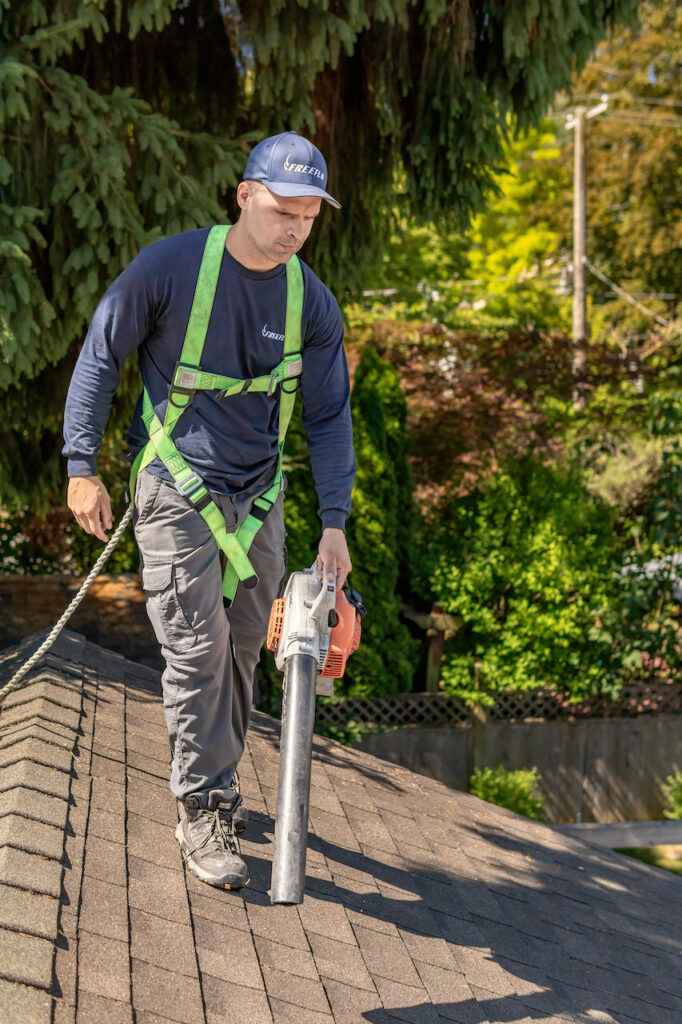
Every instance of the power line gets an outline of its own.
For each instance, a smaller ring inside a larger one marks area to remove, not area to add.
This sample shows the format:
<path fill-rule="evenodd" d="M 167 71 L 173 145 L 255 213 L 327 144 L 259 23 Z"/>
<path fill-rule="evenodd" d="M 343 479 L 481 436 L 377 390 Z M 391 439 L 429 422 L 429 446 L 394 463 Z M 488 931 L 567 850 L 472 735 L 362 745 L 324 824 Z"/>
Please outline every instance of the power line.
<path fill-rule="evenodd" d="M 565 117 L 566 130 L 575 129 L 574 163 L 573 288 L 573 369 L 574 379 L 579 380 L 585 364 L 583 345 L 586 334 L 586 292 L 585 269 L 589 270 L 617 295 L 654 320 L 668 331 L 668 336 L 655 342 L 645 356 L 682 333 L 682 327 L 660 316 L 622 288 L 597 269 L 586 256 L 585 247 L 586 225 L 585 127 L 586 121 L 600 115 L 615 124 L 632 124 L 644 127 L 663 127 L 682 128 L 682 118 L 654 118 L 639 111 L 614 109 L 608 103 L 619 98 L 602 93 L 599 97 L 599 104 L 590 109 L 579 103 L 574 109 L 573 114 Z M 582 408 L 584 398 L 578 385 L 574 390 L 573 402 L 576 407 Z M 674 100 L 672 104 L 659 104 L 678 106 Z"/>
<path fill-rule="evenodd" d="M 682 100 L 675 100 L 646 97 L 633 96 L 626 93 L 609 93 L 607 99 L 622 102 L 642 103 L 650 105 L 663 106 L 682 108 Z M 580 100 L 591 101 L 595 99 L 602 99 L 605 94 L 603 93 L 598 94 L 594 93 L 585 95 L 575 98 L 576 103 Z"/>
<path fill-rule="evenodd" d="M 611 291 L 621 297 L 654 320 L 660 325 L 668 329 L 672 329 L 672 333 L 664 340 L 668 342 L 682 333 L 682 326 L 677 326 L 674 321 L 667 320 L 654 312 L 617 284 L 596 268 L 584 254 L 582 260 L 584 264 L 590 272 L 609 287 Z"/>
<path fill-rule="evenodd" d="M 633 111 L 622 111 L 615 110 L 604 113 L 600 119 L 622 124 L 629 124 L 656 127 L 682 128 L 682 118 L 655 118 Z"/>
<path fill-rule="evenodd" d="M 613 95 L 602 94 L 598 97 L 601 104 L 593 109 L 600 115 L 601 119 L 623 124 L 631 123 L 654 127 L 682 128 L 682 117 L 675 117 L 670 114 L 662 113 L 662 116 L 656 117 L 653 111 L 641 111 L 630 109 L 621 109 L 608 105 L 612 100 L 623 102 Z M 566 128 L 571 129 L 574 125 L 574 116 L 558 109 L 549 115 L 557 118 L 562 117 L 566 118 Z M 668 106 L 682 109 L 682 102 L 672 101 L 660 101 L 660 106 Z"/>
<path fill-rule="evenodd" d="M 671 326 L 671 322 L 657 314 L 627 292 L 617 284 L 611 280 L 594 266 L 588 258 L 584 254 L 582 261 L 589 271 L 609 287 L 612 291 L 655 320 L 661 325 L 665 327 Z"/>
<path fill-rule="evenodd" d="M 663 106 L 678 108 L 682 108 L 682 101 L 658 99 L 656 98 L 617 96 L 618 99 L 622 102 L 623 100 L 650 105 Z"/>
<path fill-rule="evenodd" d="M 667 122 L 676 123 L 682 123 L 682 118 L 669 113 L 663 112 L 659 113 L 655 111 L 642 111 L 627 109 L 609 108 L 605 115 L 626 119 L 644 120 L 655 124 Z"/>

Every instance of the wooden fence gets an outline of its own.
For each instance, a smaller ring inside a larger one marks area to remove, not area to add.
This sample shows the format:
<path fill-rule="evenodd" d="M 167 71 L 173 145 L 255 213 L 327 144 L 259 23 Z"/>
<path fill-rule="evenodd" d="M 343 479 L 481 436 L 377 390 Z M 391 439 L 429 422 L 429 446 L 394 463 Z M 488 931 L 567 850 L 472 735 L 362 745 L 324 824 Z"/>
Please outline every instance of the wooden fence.
<path fill-rule="evenodd" d="M 474 767 L 501 764 L 510 769 L 537 766 L 543 781 L 550 820 L 555 823 L 577 822 L 643 821 L 661 818 L 664 802 L 663 783 L 669 774 L 682 770 L 682 686 L 639 684 L 625 687 L 617 703 L 592 698 L 573 705 L 568 696 L 552 690 L 501 694 L 491 707 L 469 706 L 437 694 L 390 695 L 377 701 L 351 701 L 318 707 L 318 720 L 340 725 L 350 720 L 390 729 L 367 733 L 360 744 L 361 749 L 464 790 Z"/>

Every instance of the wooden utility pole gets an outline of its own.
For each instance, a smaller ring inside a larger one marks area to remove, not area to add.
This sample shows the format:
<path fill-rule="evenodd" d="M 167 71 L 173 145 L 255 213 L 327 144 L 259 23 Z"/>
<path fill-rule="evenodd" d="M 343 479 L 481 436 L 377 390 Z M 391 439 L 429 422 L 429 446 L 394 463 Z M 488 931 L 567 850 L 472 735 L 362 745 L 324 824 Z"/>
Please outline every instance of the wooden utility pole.
<path fill-rule="evenodd" d="M 576 107 L 566 126 L 575 129 L 574 171 L 574 224 L 573 247 L 573 319 L 572 340 L 573 344 L 572 369 L 574 382 L 573 393 L 573 403 L 576 408 L 583 409 L 585 404 L 584 378 L 587 362 L 586 354 L 587 338 L 586 305 L 586 156 L 586 122 L 606 111 L 608 107 L 608 97 L 603 95 L 599 104 L 589 109 L 583 106 Z"/>
<path fill-rule="evenodd" d="M 586 270 L 584 260 L 586 253 L 586 148 L 585 144 L 586 108 L 581 106 L 574 110 L 575 147 L 574 152 L 574 207 L 573 230 L 573 310 L 572 341 L 573 345 L 572 368 L 574 382 L 573 405 L 581 409 L 584 407 L 585 397 L 581 385 L 586 367 Z"/>

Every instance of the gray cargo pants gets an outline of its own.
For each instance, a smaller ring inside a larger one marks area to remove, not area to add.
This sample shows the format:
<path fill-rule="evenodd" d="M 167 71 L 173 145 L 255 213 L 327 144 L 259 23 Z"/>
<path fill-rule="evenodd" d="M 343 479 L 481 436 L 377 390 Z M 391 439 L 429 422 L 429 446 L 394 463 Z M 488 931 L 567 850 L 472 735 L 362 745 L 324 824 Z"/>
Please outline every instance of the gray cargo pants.
<path fill-rule="evenodd" d="M 147 610 L 166 663 L 162 678 L 165 714 L 172 752 L 171 790 L 178 800 L 197 794 L 207 806 L 214 807 L 219 799 L 234 796 L 228 788 L 243 751 L 252 700 L 254 675 L 267 630 L 270 609 L 282 583 L 286 565 L 282 491 L 254 540 L 249 555 L 260 582 L 250 591 L 240 585 L 230 609 L 223 608 L 221 555 L 210 530 L 199 513 L 170 484 L 145 471 L 138 476 L 135 497 L 134 531 L 140 552 L 142 581 Z M 225 517 L 228 531 L 242 524 L 255 495 L 212 495 Z"/>

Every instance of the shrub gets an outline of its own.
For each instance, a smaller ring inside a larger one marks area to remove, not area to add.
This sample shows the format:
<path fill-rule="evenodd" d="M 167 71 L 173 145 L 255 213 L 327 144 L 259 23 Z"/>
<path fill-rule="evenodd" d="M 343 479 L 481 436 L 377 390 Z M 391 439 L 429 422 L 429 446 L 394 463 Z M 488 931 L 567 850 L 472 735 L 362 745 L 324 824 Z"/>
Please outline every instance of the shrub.
<path fill-rule="evenodd" d="M 453 501 L 430 539 L 428 564 L 424 564 L 433 596 L 442 604 L 444 611 L 461 619 L 462 627 L 446 648 L 441 683 L 445 691 L 466 699 L 477 698 L 482 691 L 527 690 L 550 685 L 564 687 L 577 695 L 591 690 L 603 692 L 615 685 L 611 656 L 612 637 L 593 630 L 602 608 L 610 603 L 617 588 L 612 566 L 615 554 L 614 515 L 604 502 L 588 493 L 579 470 L 570 464 L 547 466 L 527 457 L 503 466 L 476 491 Z"/>
<path fill-rule="evenodd" d="M 541 822 L 547 820 L 544 808 L 545 798 L 540 789 L 540 779 L 538 769 L 534 767 L 524 769 L 508 770 L 502 766 L 476 768 L 470 778 L 469 789 L 471 794 L 491 803 L 508 809 L 516 813 Z"/>
<path fill-rule="evenodd" d="M 664 792 L 666 799 L 663 813 L 666 818 L 674 820 L 682 820 L 682 773 L 677 772 L 668 776 L 664 788 Z"/>
<path fill-rule="evenodd" d="M 633 548 L 626 552 L 618 568 L 618 596 L 604 610 L 600 624 L 607 638 L 613 641 L 612 657 L 625 672 L 640 680 L 645 676 L 661 678 L 666 681 L 680 678 L 679 657 L 681 640 L 679 610 L 682 582 L 682 557 L 679 550 L 682 527 L 682 504 L 679 497 L 682 484 L 682 446 L 678 438 L 663 448 L 660 466 L 651 474 L 645 487 L 626 511 L 620 530 L 634 542 Z"/>
<path fill-rule="evenodd" d="M 363 641 L 358 651 L 349 662 L 347 673 L 341 685 L 347 696 L 365 697 L 410 690 L 419 648 L 399 616 L 401 607 L 409 595 L 411 574 L 410 565 L 413 520 L 412 481 L 407 459 L 408 441 L 405 402 L 395 370 L 368 346 L 356 370 L 352 399 L 354 441 L 358 467 L 353 496 L 353 514 L 348 521 L 348 543 L 353 564 L 352 583 L 362 596 L 369 613 L 363 623 Z"/>

